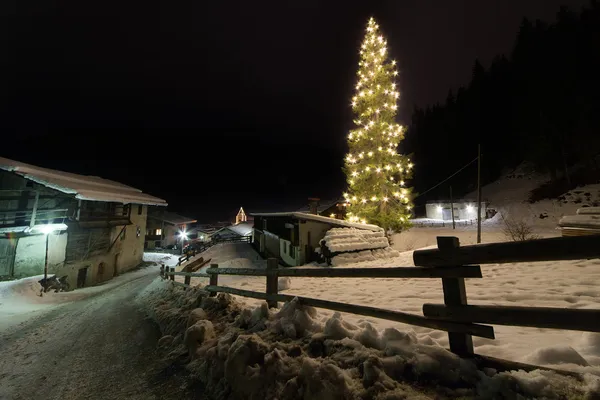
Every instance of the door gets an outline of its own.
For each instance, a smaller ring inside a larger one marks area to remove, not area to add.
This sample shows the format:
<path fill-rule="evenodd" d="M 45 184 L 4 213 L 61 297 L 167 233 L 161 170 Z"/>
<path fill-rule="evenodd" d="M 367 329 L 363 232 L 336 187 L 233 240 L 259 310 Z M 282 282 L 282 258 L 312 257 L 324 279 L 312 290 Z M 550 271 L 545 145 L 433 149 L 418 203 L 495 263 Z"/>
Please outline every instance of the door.
<path fill-rule="evenodd" d="M 13 276 L 14 274 L 13 268 L 14 266 L 15 250 L 18 240 L 19 239 L 0 239 L 0 276 Z"/>
<path fill-rule="evenodd" d="M 87 277 L 87 273 L 88 267 L 83 267 L 85 268 L 81 268 L 78 270 L 77 283 L 77 288 L 83 288 L 85 285 Z"/>
<path fill-rule="evenodd" d="M 448 221 L 452 219 L 452 212 L 450 208 L 445 208 L 442 210 L 443 214 L 443 219 L 444 221 Z"/>
<path fill-rule="evenodd" d="M 119 265 L 120 253 L 116 253 L 118 254 L 115 254 L 114 260 L 113 277 L 115 277 L 118 275 L 119 271 Z"/>

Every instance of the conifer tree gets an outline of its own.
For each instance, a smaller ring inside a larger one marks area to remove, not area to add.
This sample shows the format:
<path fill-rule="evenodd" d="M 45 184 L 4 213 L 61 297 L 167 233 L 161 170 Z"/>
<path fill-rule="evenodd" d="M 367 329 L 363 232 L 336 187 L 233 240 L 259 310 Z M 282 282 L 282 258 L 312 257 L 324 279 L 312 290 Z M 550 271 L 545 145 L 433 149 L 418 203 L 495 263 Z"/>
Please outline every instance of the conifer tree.
<path fill-rule="evenodd" d="M 384 228 L 398 231 L 408 227 L 412 209 L 411 189 L 406 187 L 406 181 L 410 178 L 413 165 L 407 157 L 398 153 L 398 144 L 404 137 L 404 128 L 395 122 L 399 94 L 395 81 L 398 74 L 395 61 L 389 61 L 386 43 L 374 19 L 369 18 L 365 38 L 361 47 L 356 92 L 352 100 L 355 126 L 348 135 L 349 152 L 346 157 L 344 171 L 346 173 L 348 188 L 344 196 L 348 204 L 347 212 L 349 221 L 375 224 Z"/>

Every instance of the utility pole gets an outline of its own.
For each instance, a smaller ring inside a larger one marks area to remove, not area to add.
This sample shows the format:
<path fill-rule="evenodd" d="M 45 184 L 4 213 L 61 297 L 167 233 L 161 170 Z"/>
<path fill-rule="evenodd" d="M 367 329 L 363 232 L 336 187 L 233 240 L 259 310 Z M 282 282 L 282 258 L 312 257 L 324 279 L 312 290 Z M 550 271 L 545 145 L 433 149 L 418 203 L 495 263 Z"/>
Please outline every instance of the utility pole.
<path fill-rule="evenodd" d="M 455 228 L 455 219 L 453 202 L 452 187 L 451 185 L 450 187 L 450 202 L 451 206 L 452 224 L 454 230 Z"/>
<path fill-rule="evenodd" d="M 478 204 L 477 207 L 477 244 L 481 243 L 481 146 L 482 145 L 478 144 L 478 158 L 477 181 L 477 192 L 478 190 L 477 199 Z"/>

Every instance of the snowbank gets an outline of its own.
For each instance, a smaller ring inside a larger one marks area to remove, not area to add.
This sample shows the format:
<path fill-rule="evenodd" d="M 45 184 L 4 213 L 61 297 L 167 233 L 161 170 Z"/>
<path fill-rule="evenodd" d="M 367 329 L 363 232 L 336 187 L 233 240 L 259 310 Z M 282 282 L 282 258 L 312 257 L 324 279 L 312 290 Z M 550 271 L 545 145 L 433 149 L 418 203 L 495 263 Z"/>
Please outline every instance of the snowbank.
<path fill-rule="evenodd" d="M 165 266 L 174 267 L 176 266 L 178 262 L 179 256 L 174 254 L 166 253 L 145 252 L 143 256 L 143 261 L 148 262 L 154 262 L 158 264 L 164 264 Z"/>
<path fill-rule="evenodd" d="M 525 372 L 521 371 L 498 373 L 492 369 L 480 370 L 471 362 L 462 359 L 438 346 L 420 341 L 415 331 L 390 328 L 380 332 L 367 321 L 355 324 L 347 321 L 338 313 L 323 319 L 317 310 L 292 301 L 277 310 L 269 310 L 264 302 L 250 308 L 226 293 L 211 298 L 202 290 L 182 290 L 157 279 L 141 296 L 146 299 L 149 314 L 156 320 L 165 336 L 161 339 L 159 350 L 171 363 L 185 361 L 191 379 L 200 381 L 209 396 L 220 398 L 258 399 L 391 399 L 474 398 L 482 399 L 543 397 L 548 399 L 571 398 L 593 398 L 600 395 L 598 378 L 587 374 L 583 381 L 546 371 Z"/>
<path fill-rule="evenodd" d="M 579 215 L 571 215 L 560 218 L 559 225 L 562 227 L 572 227 L 593 228 L 597 229 L 600 228 L 600 215 L 577 214 Z"/>

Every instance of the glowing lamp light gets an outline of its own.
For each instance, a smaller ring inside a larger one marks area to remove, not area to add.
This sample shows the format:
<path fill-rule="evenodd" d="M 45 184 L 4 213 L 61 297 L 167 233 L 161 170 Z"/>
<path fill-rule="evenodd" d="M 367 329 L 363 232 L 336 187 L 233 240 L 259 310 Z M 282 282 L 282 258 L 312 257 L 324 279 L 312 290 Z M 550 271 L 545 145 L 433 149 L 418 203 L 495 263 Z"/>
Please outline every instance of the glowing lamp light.
<path fill-rule="evenodd" d="M 330 218 L 335 218 L 335 214 L 333 212 L 331 215 L 330 213 Z"/>
<path fill-rule="evenodd" d="M 54 232 L 59 231 L 65 230 L 68 228 L 66 224 L 62 223 L 59 223 L 55 224 L 48 224 L 33 226 L 32 231 L 41 233 L 47 235 Z"/>
<path fill-rule="evenodd" d="M 466 210 L 466 211 L 470 213 L 474 211 L 474 207 L 471 205 L 467 205 Z"/>
<path fill-rule="evenodd" d="M 183 231 L 180 231 L 179 233 L 179 237 L 183 240 L 187 240 L 188 238 L 187 232 Z"/>
<path fill-rule="evenodd" d="M 442 212 L 442 206 L 437 206 L 437 210 L 438 212 Z"/>

